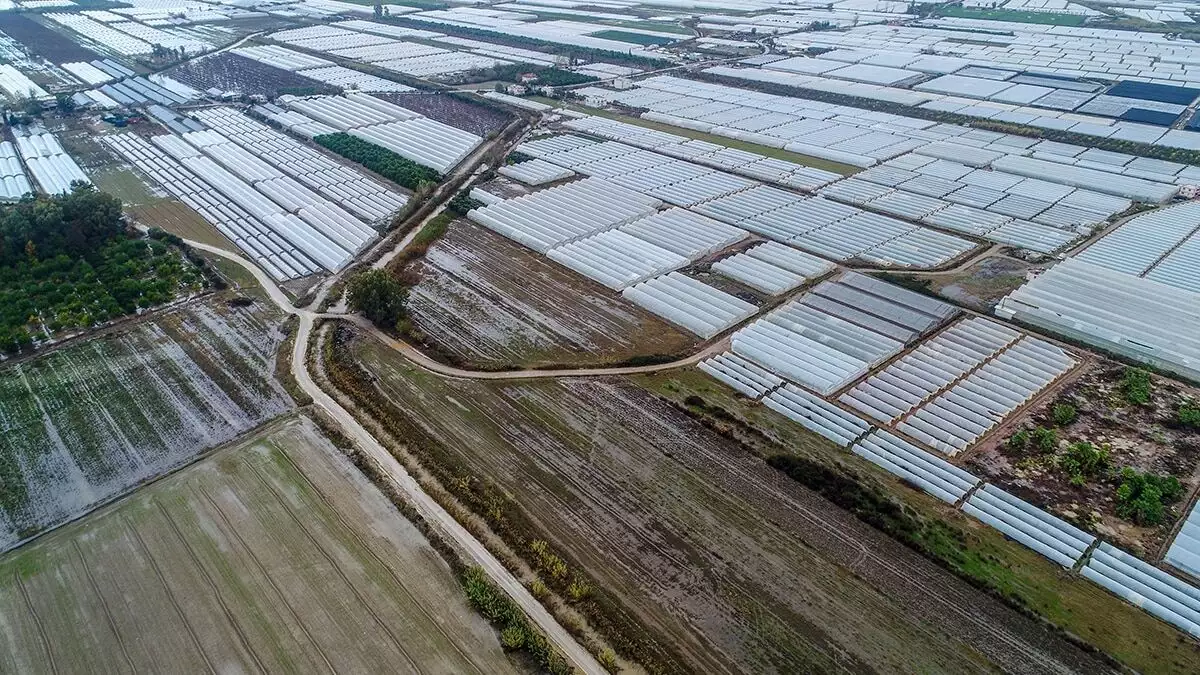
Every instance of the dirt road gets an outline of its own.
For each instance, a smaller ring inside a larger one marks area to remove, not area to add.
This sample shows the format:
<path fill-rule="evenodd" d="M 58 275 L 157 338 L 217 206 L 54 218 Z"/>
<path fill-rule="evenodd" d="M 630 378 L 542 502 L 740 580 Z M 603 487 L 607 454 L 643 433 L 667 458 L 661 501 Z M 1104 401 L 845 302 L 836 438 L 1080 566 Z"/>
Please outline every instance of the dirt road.
<path fill-rule="evenodd" d="M 323 391 L 312 379 L 307 367 L 306 351 L 316 314 L 293 306 L 290 300 L 260 268 L 239 256 L 215 247 L 196 242 L 187 242 L 193 248 L 223 257 L 247 269 L 256 279 L 269 296 L 284 312 L 297 316 L 300 320 L 292 360 L 292 373 L 302 390 L 340 425 L 344 433 L 383 470 L 396 487 L 430 525 L 438 530 L 513 599 L 564 656 L 579 670 L 588 675 L 605 675 L 606 671 L 484 546 L 423 490 L 417 482 L 381 444 L 342 406 Z"/>

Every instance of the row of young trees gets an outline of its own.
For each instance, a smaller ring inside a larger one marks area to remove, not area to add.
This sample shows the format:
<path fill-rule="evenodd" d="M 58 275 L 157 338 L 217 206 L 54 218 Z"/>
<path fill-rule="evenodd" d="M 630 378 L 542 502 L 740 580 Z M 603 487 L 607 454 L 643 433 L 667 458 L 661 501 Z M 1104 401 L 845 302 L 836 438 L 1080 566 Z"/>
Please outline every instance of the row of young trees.
<path fill-rule="evenodd" d="M 436 183 L 442 179 L 438 172 L 401 156 L 392 151 L 346 133 L 334 133 L 315 137 L 313 141 L 338 154 L 362 165 L 374 172 L 412 190 L 418 190 L 427 185 Z"/>

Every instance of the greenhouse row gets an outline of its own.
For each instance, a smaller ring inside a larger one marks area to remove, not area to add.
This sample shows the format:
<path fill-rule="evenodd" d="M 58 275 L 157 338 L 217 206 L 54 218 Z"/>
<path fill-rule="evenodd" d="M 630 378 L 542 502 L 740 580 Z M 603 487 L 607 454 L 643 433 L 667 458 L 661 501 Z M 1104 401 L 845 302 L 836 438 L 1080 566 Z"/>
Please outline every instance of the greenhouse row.
<path fill-rule="evenodd" d="M 195 117 L 233 142 L 319 193 L 334 203 L 346 208 L 368 222 L 380 222 L 392 215 L 407 202 L 407 198 L 357 170 L 343 165 L 319 152 L 237 112 L 233 108 L 219 107 L 194 111 Z"/>
<path fill-rule="evenodd" d="M 549 258 L 614 290 L 620 290 L 632 285 L 683 267 L 689 262 L 686 258 L 619 230 L 607 230 L 586 238 L 558 246 L 547 252 Z"/>
<path fill-rule="evenodd" d="M 972 494 L 970 498 L 962 507 L 964 511 L 1038 553 L 1068 569 L 1072 568 L 1096 540 L 1094 536 L 1013 496 L 993 485 L 987 484 Z"/>
<path fill-rule="evenodd" d="M 535 250 L 544 253 L 555 247 L 575 241 L 601 231 L 617 227 L 654 213 L 661 201 L 596 178 L 589 178 L 473 210 L 467 215 L 471 220 Z"/>
<path fill-rule="evenodd" d="M 1200 204 L 1193 201 L 1137 215 L 1089 246 L 1075 257 L 1081 260 L 1127 274 L 1147 278 L 1182 289 L 1200 293 L 1200 278 L 1194 273 L 1200 267 Z"/>
<path fill-rule="evenodd" d="M 344 89 L 364 92 L 368 93 L 377 92 L 402 93 L 415 91 L 412 87 L 373 75 L 341 66 L 334 65 L 300 70 L 295 72 L 307 78 Z"/>
<path fill-rule="evenodd" d="M 596 142 L 575 137 L 552 137 L 521 144 L 520 151 L 586 175 L 597 176 L 676 205 L 691 207 L 701 213 L 836 260 L 860 258 L 886 266 L 930 267 L 943 264 L 975 248 L 974 242 L 894 219 L 827 202 L 820 202 L 774 187 L 614 141 Z"/>
<path fill-rule="evenodd" d="M 724 146 L 597 116 L 588 116 L 568 121 L 563 125 L 569 128 L 657 152 L 669 156 L 720 169 L 766 182 L 775 183 L 809 192 L 841 178 L 840 174 Z"/>
<path fill-rule="evenodd" d="M 784 384 L 784 380 L 773 373 L 731 352 L 724 352 L 699 363 L 697 367 L 708 374 L 732 387 L 748 397 L 756 399 Z"/>
<path fill-rule="evenodd" d="M 240 47 L 232 50 L 232 53 L 284 70 L 293 71 L 323 67 L 335 66 L 336 64 L 332 61 L 275 45 L 256 45 L 248 47 Z"/>
<path fill-rule="evenodd" d="M 819 307 L 806 303 L 802 299 L 790 303 L 735 333 L 732 340 L 732 351 L 762 365 L 776 373 L 826 396 L 860 376 L 903 348 L 904 342 L 875 332 L 851 322 L 857 310 L 834 303 L 825 303 Z"/>
<path fill-rule="evenodd" d="M 1140 560 L 1104 541 L 1093 551 L 1087 563 L 1081 570 L 1082 575 L 1135 605 L 1195 636 L 1200 637 L 1200 590 Z"/>
<path fill-rule="evenodd" d="M 52 98 L 49 93 L 19 70 L 10 64 L 0 64 L 0 88 L 11 103 L 16 102 L 31 96 L 37 100 L 47 100 Z"/>
<path fill-rule="evenodd" d="M 774 266 L 769 263 L 747 255 L 742 252 L 713 263 L 712 269 L 731 279 L 756 290 L 772 295 L 779 295 L 799 287 L 805 281 L 802 276 Z"/>
<path fill-rule="evenodd" d="M 834 279 L 820 283 L 804 295 L 734 334 L 733 351 L 786 378 L 822 394 L 829 394 L 857 378 L 954 314 L 952 306 L 853 272 L 847 272 Z"/>
<path fill-rule="evenodd" d="M 1166 553 L 1165 560 L 1173 566 L 1196 577 L 1200 577 L 1200 504 L 1193 506 Z"/>
<path fill-rule="evenodd" d="M 622 293 L 625 298 L 706 340 L 754 315 L 758 307 L 727 293 L 677 272 L 672 272 L 624 289 Z"/>
<path fill-rule="evenodd" d="M 270 175 L 273 170 L 270 166 L 228 141 L 208 147 L 225 146 L 218 152 L 228 163 L 224 167 L 178 136 L 164 135 L 151 138 L 151 142 L 191 171 L 201 182 L 210 186 L 293 245 L 302 253 L 329 271 L 336 271 L 345 265 L 376 234 L 370 228 L 290 178 L 280 175 L 258 181 L 253 186 L 244 176 Z"/>
<path fill-rule="evenodd" d="M 749 232 L 681 208 L 673 207 L 637 220 L 621 227 L 622 231 L 683 256 L 692 261 L 733 245 L 749 236 Z"/>
<path fill-rule="evenodd" d="M 995 355 L 1021 337 L 1020 333 L 1006 326 L 982 317 L 970 317 L 959 322 L 920 344 L 913 350 L 841 396 L 840 402 L 882 423 L 891 424 Z"/>
<path fill-rule="evenodd" d="M 12 141 L 0 141 L 0 200 L 11 201 L 16 201 L 33 192 L 33 188 L 30 184 L 18 157 L 16 149 Z"/>
<path fill-rule="evenodd" d="M 349 92 L 345 96 L 281 97 L 280 102 L 293 111 L 387 149 L 401 156 L 445 174 L 449 172 L 471 153 L 483 141 L 480 137 L 425 117 L 401 107 L 363 93 Z"/>
<path fill-rule="evenodd" d="M 352 25 L 356 29 L 366 29 L 370 21 L 341 22 L 338 26 L 311 26 L 325 30 L 304 32 L 306 28 L 279 31 L 270 35 L 269 39 L 305 49 L 350 59 L 418 78 L 427 78 L 443 76 L 512 63 L 510 59 L 489 55 L 496 50 L 455 51 L 424 44 L 399 40 L 381 34 L 380 29 L 371 29 L 367 32 L 346 29 Z M 436 33 L 403 29 L 407 33 L 404 37 L 435 37 Z M 372 24 L 384 28 L 383 24 Z"/>
<path fill-rule="evenodd" d="M 575 175 L 575 171 L 538 159 L 532 160 L 504 166 L 499 169 L 498 173 L 528 185 L 535 186 L 567 179 Z"/>
<path fill-rule="evenodd" d="M 1200 295 L 1153 280 L 1122 273 L 1076 258 L 1070 258 L 1055 265 L 1001 300 L 994 311 L 1002 318 L 1021 321 L 1194 380 L 1200 380 Z"/>
<path fill-rule="evenodd" d="M 251 110 L 254 114 L 274 124 L 299 137 L 310 139 L 324 135 L 338 133 L 338 129 L 311 119 L 303 114 L 281 108 L 273 104 L 254 105 Z"/>
<path fill-rule="evenodd" d="M 276 280 L 281 281 L 303 276 L 319 270 L 300 250 L 266 224 L 227 199 L 214 188 L 201 180 L 181 164 L 136 134 L 115 134 L 104 137 L 104 142 L 123 156 L 158 185 L 194 209 L 208 222 L 233 242 Z"/>
<path fill-rule="evenodd" d="M 885 430 L 877 429 L 859 441 L 852 449 L 854 453 L 917 486 L 928 493 L 950 504 L 955 504 L 980 483 L 980 479 L 940 458 Z"/>
<path fill-rule="evenodd" d="M 214 171 L 215 166 L 204 157 L 175 156 L 186 166 L 223 192 L 234 189 L 223 186 L 211 179 L 229 173 L 244 181 L 239 187 L 249 188 L 235 202 L 261 219 L 274 213 L 294 214 L 309 225 L 317 234 L 351 256 L 377 236 L 377 232 L 348 213 L 335 203 L 324 198 L 283 173 L 279 169 L 214 131 L 185 133 L 181 138 L 220 165 L 221 171 Z M 323 264 L 334 264 L 334 260 L 306 250 L 309 255 Z"/>
<path fill-rule="evenodd" d="M 948 389 L 924 404 L 901 423 L 898 428 L 938 450 L 952 455 L 965 449 L 997 425 L 1007 416 L 1028 402 L 1043 389 L 1075 366 L 1077 362 L 1061 349 L 1046 341 L 1026 336 L 993 357 Z"/>
<path fill-rule="evenodd" d="M 762 400 L 764 405 L 814 432 L 843 447 L 849 446 L 871 428 L 869 424 L 853 415 L 792 384 L 787 384 L 774 390 Z"/>
<path fill-rule="evenodd" d="M 41 190 L 48 194 L 62 194 L 70 191 L 72 182 L 92 183 L 72 158 L 63 149 L 55 137 L 47 131 L 35 128 L 31 129 L 14 128 L 13 132 L 17 151 L 33 179 Z"/>

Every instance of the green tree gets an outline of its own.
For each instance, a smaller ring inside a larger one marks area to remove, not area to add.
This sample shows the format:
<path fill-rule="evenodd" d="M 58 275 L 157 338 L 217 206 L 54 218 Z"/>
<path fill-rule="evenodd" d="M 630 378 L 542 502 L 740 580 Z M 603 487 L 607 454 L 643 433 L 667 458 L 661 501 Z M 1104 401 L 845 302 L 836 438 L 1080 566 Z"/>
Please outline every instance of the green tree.
<path fill-rule="evenodd" d="M 1058 443 L 1057 434 L 1055 430 L 1042 427 L 1036 427 L 1032 433 L 1030 439 L 1035 449 L 1044 454 L 1048 454 L 1054 451 L 1057 447 Z"/>
<path fill-rule="evenodd" d="M 1053 406 L 1051 416 L 1054 424 L 1059 427 L 1064 427 L 1074 422 L 1077 417 L 1077 411 L 1075 407 L 1068 403 L 1060 403 Z"/>
<path fill-rule="evenodd" d="M 1120 387 L 1126 401 L 1131 404 L 1140 405 L 1145 405 L 1150 402 L 1152 390 L 1152 382 L 1150 374 L 1146 370 L 1134 367 L 1126 367 Z"/>
<path fill-rule="evenodd" d="M 1140 472 L 1130 467 L 1125 467 L 1120 474 L 1121 482 L 1116 492 L 1117 512 L 1120 517 L 1130 520 L 1140 525 L 1157 525 L 1164 521 L 1165 506 L 1179 500 L 1183 493 L 1183 485 L 1173 476 L 1163 476 Z"/>
<path fill-rule="evenodd" d="M 1060 469 L 1068 475 L 1072 484 L 1078 486 L 1082 486 L 1090 479 L 1097 478 L 1108 471 L 1110 454 L 1108 446 L 1097 447 L 1092 443 L 1084 441 L 1071 444 L 1064 455 L 1059 458 L 1058 463 Z"/>
<path fill-rule="evenodd" d="M 383 330 L 395 330 L 398 322 L 403 318 L 407 291 L 397 279 L 385 270 L 371 269 L 357 274 L 350 279 L 348 286 L 348 304 L 354 310 L 360 312 Z"/>

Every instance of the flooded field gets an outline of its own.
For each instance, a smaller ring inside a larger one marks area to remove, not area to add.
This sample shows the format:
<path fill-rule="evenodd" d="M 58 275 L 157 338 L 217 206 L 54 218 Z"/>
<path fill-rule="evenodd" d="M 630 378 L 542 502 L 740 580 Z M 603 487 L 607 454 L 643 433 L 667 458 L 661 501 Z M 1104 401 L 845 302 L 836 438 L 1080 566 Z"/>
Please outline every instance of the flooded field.
<path fill-rule="evenodd" d="M 446 234 L 433 245 L 414 268 L 420 280 L 410 293 L 409 306 L 413 325 L 423 333 L 435 349 L 462 363 L 494 368 L 564 364 L 578 365 L 622 362 L 639 355 L 681 353 L 694 345 L 696 340 L 608 290 L 541 256 L 483 228 L 459 220 L 452 223 Z"/>
<path fill-rule="evenodd" d="M 0 550 L 120 494 L 136 484 L 185 463 L 204 450 L 219 445 L 291 408 L 291 401 L 271 376 L 282 316 L 263 303 L 237 309 L 215 299 L 187 305 L 37 357 L 0 368 L 0 478 L 5 488 L 0 494 Z"/>
<path fill-rule="evenodd" d="M 306 419 L 282 420 L 260 436 L 220 452 L 28 546 L 0 558 L 0 673 L 148 672 L 339 672 L 520 673 L 503 652 L 493 629 L 470 609 L 452 572 L 428 543 Z"/>
<path fill-rule="evenodd" d="M 373 340 L 350 340 L 335 349 L 355 360 L 369 376 L 360 378 L 356 400 L 388 413 L 387 428 L 403 437 L 421 461 L 445 464 L 460 485 L 491 477 L 513 499 L 530 525 L 572 564 L 590 573 L 603 602 L 616 602 L 639 622 L 645 639 L 656 641 L 666 672 L 986 672 L 1100 668 L 1095 659 L 773 470 L 744 447 L 713 432 L 626 379 L 492 382 L 443 379 L 415 368 Z M 799 432 L 792 438 L 812 452 L 841 453 L 814 435 Z"/>

